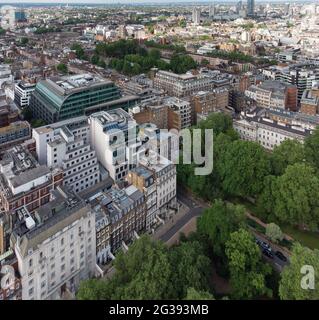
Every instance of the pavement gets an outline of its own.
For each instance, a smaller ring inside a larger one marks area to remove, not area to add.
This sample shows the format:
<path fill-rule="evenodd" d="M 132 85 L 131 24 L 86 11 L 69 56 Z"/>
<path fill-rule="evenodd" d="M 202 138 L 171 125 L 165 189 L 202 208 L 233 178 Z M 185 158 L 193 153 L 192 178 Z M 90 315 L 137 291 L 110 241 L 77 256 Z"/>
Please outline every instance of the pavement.
<path fill-rule="evenodd" d="M 166 231 L 160 238 L 163 242 L 167 242 L 178 233 L 180 232 L 180 230 L 194 218 L 200 216 L 205 208 L 195 200 L 191 198 L 187 197 L 180 192 L 177 192 L 177 197 L 178 201 L 183 203 L 188 207 L 188 211 L 178 220 L 171 226 L 171 228 Z"/>

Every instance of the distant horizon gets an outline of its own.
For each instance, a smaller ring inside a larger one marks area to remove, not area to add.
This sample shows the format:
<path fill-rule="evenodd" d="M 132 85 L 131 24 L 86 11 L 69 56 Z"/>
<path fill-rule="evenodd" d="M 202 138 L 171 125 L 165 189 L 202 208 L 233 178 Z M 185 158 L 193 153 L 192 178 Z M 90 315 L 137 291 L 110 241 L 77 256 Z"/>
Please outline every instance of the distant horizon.
<path fill-rule="evenodd" d="M 87 0 L 68 0 L 62 1 L 42 0 L 36 1 L 38 0 L 8 0 L 4 1 L 0 0 L 0 6 L 8 4 L 13 5 L 29 4 L 30 5 L 34 4 L 39 5 L 43 4 L 44 5 L 78 5 L 76 4 L 85 5 L 103 5 L 126 4 L 130 5 L 139 4 L 163 4 L 161 5 L 180 3 L 194 3 L 192 4 L 201 3 L 228 3 L 226 2 L 235 3 L 240 0 L 223 0 L 219 1 L 207 0 L 200 0 L 196 1 L 192 0 L 177 0 L 171 1 L 151 0 L 137 0 L 133 1 L 127 0 L 95 0 L 91 1 Z M 316 4 L 316 1 L 306 0 L 255 0 L 255 2 L 264 3 L 312 3 Z M 244 4 L 247 0 L 243 0 Z"/>

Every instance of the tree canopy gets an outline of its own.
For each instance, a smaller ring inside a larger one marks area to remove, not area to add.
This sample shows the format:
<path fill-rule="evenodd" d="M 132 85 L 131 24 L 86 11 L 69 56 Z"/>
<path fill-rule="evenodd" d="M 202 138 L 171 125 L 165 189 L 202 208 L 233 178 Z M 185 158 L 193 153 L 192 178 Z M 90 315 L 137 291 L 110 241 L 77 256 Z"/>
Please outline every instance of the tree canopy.
<path fill-rule="evenodd" d="M 272 185 L 272 195 L 274 199 L 274 213 L 280 221 L 294 225 L 308 226 L 312 229 L 317 229 L 319 225 L 319 179 L 316 175 L 314 169 L 308 165 L 299 163 L 288 166 L 284 174 L 276 179 Z"/>
<path fill-rule="evenodd" d="M 318 170 L 319 170 L 319 128 L 316 128 L 312 134 L 305 139 L 305 154 L 307 162 L 311 165 Z"/>
<path fill-rule="evenodd" d="M 231 233 L 235 231 L 244 226 L 245 218 L 245 212 L 244 207 L 238 205 L 234 205 L 230 203 L 226 203 L 219 199 L 214 201 L 211 207 L 205 210 L 203 214 L 198 221 L 198 232 L 208 235 L 209 239 L 210 240 L 215 254 L 221 257 L 225 257 L 225 245 L 230 236 Z"/>
<path fill-rule="evenodd" d="M 293 246 L 292 253 L 290 260 L 290 264 L 285 267 L 281 274 L 281 278 L 279 286 L 279 295 L 281 299 L 286 300 L 319 300 L 319 287 L 317 281 L 319 274 L 319 249 L 312 250 L 306 247 L 301 246 L 298 242 Z M 314 288 L 310 288 L 306 289 L 302 287 L 302 282 L 309 286 L 311 280 L 314 280 Z M 314 278 L 312 278 L 311 269 L 313 267 L 314 275 L 313 273 Z"/>
<path fill-rule="evenodd" d="M 249 141 L 236 140 L 228 145 L 218 164 L 218 170 L 221 176 L 223 189 L 228 194 L 246 197 L 253 197 L 257 195 L 262 191 L 263 185 L 263 180 L 270 172 L 270 163 L 267 155 L 264 149 L 257 143 Z"/>
<path fill-rule="evenodd" d="M 187 293 L 185 300 L 215 300 L 213 295 L 210 293 L 206 291 L 199 291 L 193 288 L 188 288 Z"/>
<path fill-rule="evenodd" d="M 226 254 L 229 260 L 230 280 L 233 290 L 233 297 L 236 299 L 248 299 L 263 295 L 271 296 L 271 290 L 266 287 L 265 276 L 271 273 L 271 267 L 263 262 L 261 256 L 261 252 L 252 235 L 247 231 L 243 229 L 238 229 L 240 230 L 231 234 L 229 239 L 226 243 Z"/>
<path fill-rule="evenodd" d="M 282 175 L 289 164 L 290 165 L 297 163 L 302 163 L 305 159 L 305 154 L 303 145 L 299 141 L 295 140 L 288 139 L 283 141 L 279 146 L 275 146 L 270 158 L 271 160 L 272 170 L 274 175 Z"/>
<path fill-rule="evenodd" d="M 204 253 L 204 248 L 202 244 L 196 240 L 183 242 L 179 245 L 169 249 L 161 242 L 152 240 L 149 236 L 144 235 L 139 239 L 134 242 L 126 253 L 120 252 L 117 256 L 114 263 L 115 273 L 113 277 L 108 281 L 92 279 L 81 282 L 77 295 L 77 299 L 147 299 L 151 300 L 160 299 L 184 299 L 188 293 L 188 288 L 192 288 L 199 291 L 209 291 L 208 282 L 208 277 L 210 273 L 210 260 Z"/>
<path fill-rule="evenodd" d="M 64 74 L 68 73 L 68 69 L 67 65 L 63 63 L 59 63 L 56 67 L 56 69 L 60 72 Z"/>
<path fill-rule="evenodd" d="M 284 237 L 284 235 L 279 226 L 274 223 L 268 223 L 266 227 L 266 236 L 269 237 L 272 242 L 276 242 L 281 241 Z"/>

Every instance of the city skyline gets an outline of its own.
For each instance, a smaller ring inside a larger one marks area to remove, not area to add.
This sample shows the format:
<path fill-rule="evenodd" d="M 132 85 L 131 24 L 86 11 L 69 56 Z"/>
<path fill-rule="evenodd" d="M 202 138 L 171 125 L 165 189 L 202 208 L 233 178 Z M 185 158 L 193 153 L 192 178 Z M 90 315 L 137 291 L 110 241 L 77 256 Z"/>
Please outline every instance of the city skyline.
<path fill-rule="evenodd" d="M 145 0 L 134 0 L 133 2 L 128 0 L 119 0 L 121 1 L 111 0 L 106 1 L 104 0 L 96 0 L 89 2 L 86 0 L 78 0 L 58 1 L 54 4 L 51 0 L 21 0 L 18 2 L 15 0 L 10 1 L 10 0 L 0 1 L 0 5 L 9 4 L 19 4 L 23 3 L 30 4 L 49 4 L 54 5 L 65 4 L 80 4 L 93 5 L 97 4 L 101 5 L 114 4 L 116 3 L 127 4 L 143 3 L 148 4 L 157 4 L 161 3 L 165 4 L 184 3 L 190 3 L 196 5 L 196 3 L 214 3 L 218 4 L 227 3 L 236 3 L 239 1 L 229 0 L 217 1 L 201 0 L 197 1 L 191 0 L 179 0 L 169 1 L 151 0 L 153 1 Z M 262 0 L 255 0 L 255 2 L 260 3 L 294 3 L 298 2 L 303 3 L 312 3 L 308 0 L 273 0 L 268 1 Z"/>

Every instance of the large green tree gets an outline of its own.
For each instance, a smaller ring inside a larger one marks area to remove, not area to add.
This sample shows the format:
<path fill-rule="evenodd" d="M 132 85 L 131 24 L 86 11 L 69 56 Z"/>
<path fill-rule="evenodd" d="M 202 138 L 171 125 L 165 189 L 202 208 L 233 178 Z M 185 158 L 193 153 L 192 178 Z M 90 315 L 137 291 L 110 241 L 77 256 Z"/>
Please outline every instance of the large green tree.
<path fill-rule="evenodd" d="M 67 65 L 63 63 L 59 63 L 56 67 L 57 71 L 58 71 L 64 74 L 68 73 L 68 69 Z"/>
<path fill-rule="evenodd" d="M 208 129 L 213 129 L 214 131 L 214 135 L 217 136 L 221 133 L 226 133 L 230 130 L 232 129 L 232 120 L 230 116 L 226 114 L 219 112 L 215 112 L 217 113 L 212 113 L 204 120 L 199 122 L 199 124 L 195 127 L 203 130 Z"/>
<path fill-rule="evenodd" d="M 266 235 L 271 241 L 276 242 L 283 240 L 284 236 L 284 235 L 279 226 L 274 223 L 268 223 L 266 227 Z"/>
<path fill-rule="evenodd" d="M 199 291 L 193 288 L 188 288 L 187 293 L 185 300 L 215 300 L 213 295 L 210 293 L 206 291 Z"/>
<path fill-rule="evenodd" d="M 271 160 L 272 170 L 274 175 L 282 175 L 288 165 L 291 165 L 297 163 L 301 163 L 305 160 L 305 156 L 304 147 L 300 142 L 296 140 L 291 140 L 289 139 L 282 142 L 279 146 L 275 146 L 275 147 L 271 155 Z"/>
<path fill-rule="evenodd" d="M 151 240 L 149 236 L 144 235 L 139 240 L 134 242 L 126 254 L 123 253 L 118 255 L 115 261 L 116 274 L 114 279 L 119 285 L 115 291 L 114 298 L 123 299 L 165 299 L 173 297 L 173 285 L 171 281 L 171 267 L 167 253 L 167 248 L 160 242 Z"/>
<path fill-rule="evenodd" d="M 174 283 L 174 289 L 178 298 L 184 298 L 187 293 L 187 288 L 191 287 L 197 290 L 208 290 L 208 283 L 211 267 L 210 259 L 204 255 L 204 248 L 202 244 L 197 241 L 186 241 L 188 242 L 183 242 L 179 245 L 171 249 L 169 253 L 170 260 L 173 271 L 172 274 L 172 283 Z"/>
<path fill-rule="evenodd" d="M 102 299 L 170 299 L 175 297 L 174 292 L 173 284 L 171 280 L 172 271 L 167 252 L 167 248 L 160 242 L 151 240 L 149 236 L 144 235 L 138 240 L 133 243 L 127 253 L 119 253 L 116 258 L 114 263 L 115 273 L 111 280 L 107 281 L 103 281 L 99 280 L 95 281 L 90 280 L 82 282 L 78 292 L 77 297 L 81 298 Z"/>
<path fill-rule="evenodd" d="M 80 287 L 77 294 L 77 299 L 82 300 L 99 300 L 110 299 L 112 292 L 111 293 L 112 286 L 110 286 L 107 282 L 107 280 L 95 279 L 88 279 L 88 280 L 81 282 Z"/>
<path fill-rule="evenodd" d="M 192 69 L 195 69 L 197 66 L 196 62 L 193 59 L 193 58 L 187 55 L 181 54 L 175 54 L 171 59 L 170 64 L 170 68 L 171 68 L 173 72 L 180 74 L 184 73 Z"/>
<path fill-rule="evenodd" d="M 280 221 L 294 225 L 307 226 L 315 230 L 319 227 L 319 178 L 317 177 L 313 168 L 305 164 L 301 164 L 297 163 L 288 167 L 283 175 L 277 178 L 275 183 L 271 184 L 273 188 L 272 193 L 274 197 L 274 213 Z"/>
<path fill-rule="evenodd" d="M 319 168 L 319 128 L 317 127 L 312 134 L 305 139 L 305 153 L 307 162 L 313 166 L 318 170 Z"/>
<path fill-rule="evenodd" d="M 72 43 L 71 50 L 74 50 L 76 55 L 78 59 L 84 59 L 86 58 L 84 50 L 81 44 L 77 43 L 74 43 L 73 45 Z"/>
<path fill-rule="evenodd" d="M 208 235 L 215 254 L 220 257 L 225 257 L 225 243 L 229 240 L 230 234 L 237 230 L 245 225 L 245 211 L 244 207 L 238 205 L 234 205 L 230 203 L 226 203 L 219 199 L 218 199 L 213 202 L 211 207 L 205 210 L 203 214 L 198 220 L 198 232 Z"/>
<path fill-rule="evenodd" d="M 260 214 L 259 215 L 265 222 L 269 222 L 272 220 L 278 220 L 276 216 L 275 214 L 274 216 L 274 205 L 275 207 L 274 201 L 275 197 L 274 193 L 276 188 L 275 189 L 274 185 L 277 181 L 276 177 L 272 175 L 269 175 L 264 178 L 263 184 L 263 188 L 261 193 L 258 197 L 257 202 L 257 207 Z"/>
<path fill-rule="evenodd" d="M 249 141 L 236 140 L 227 146 L 227 148 L 217 165 L 218 170 L 221 177 L 223 188 L 227 194 L 245 197 L 255 197 L 262 191 L 263 185 L 263 180 L 270 172 L 270 164 L 268 156 L 264 149 L 257 143 Z"/>
<path fill-rule="evenodd" d="M 319 300 L 319 288 L 318 284 L 319 270 L 319 249 L 312 250 L 306 247 L 302 247 L 298 242 L 293 247 L 290 259 L 290 264 L 285 267 L 281 274 L 281 278 L 279 286 L 279 295 L 282 300 Z M 314 288 L 311 287 L 311 280 L 314 280 Z M 311 272 L 314 271 L 313 278 Z M 302 285 L 303 283 L 307 286 L 306 287 Z"/>
<path fill-rule="evenodd" d="M 230 239 L 226 243 L 226 254 L 229 260 L 230 282 L 233 290 L 232 294 L 235 299 L 249 299 L 265 295 L 271 296 L 271 290 L 266 287 L 265 276 L 271 273 L 271 267 L 262 261 L 261 252 L 252 235 L 244 229 L 235 232 L 230 235 Z"/>

